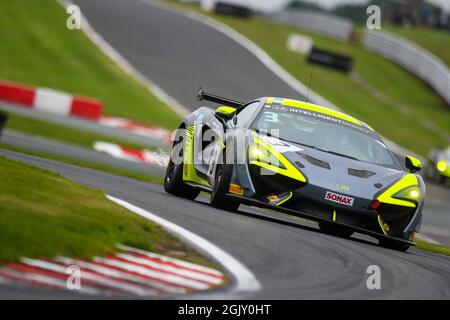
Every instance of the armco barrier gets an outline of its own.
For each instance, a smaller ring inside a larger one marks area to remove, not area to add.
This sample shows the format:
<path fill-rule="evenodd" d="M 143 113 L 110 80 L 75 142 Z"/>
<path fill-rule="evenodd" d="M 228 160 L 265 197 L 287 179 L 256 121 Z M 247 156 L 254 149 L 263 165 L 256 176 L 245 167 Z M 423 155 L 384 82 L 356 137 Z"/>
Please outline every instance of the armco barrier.
<path fill-rule="evenodd" d="M 316 32 L 329 37 L 343 41 L 349 41 L 353 38 L 354 24 L 351 20 L 332 15 L 309 10 L 293 10 L 289 11 L 283 11 L 267 15 L 266 18 L 275 22 L 298 27 L 304 29 Z"/>
<path fill-rule="evenodd" d="M 370 51 L 377 53 L 390 60 L 400 65 L 407 70 L 426 82 L 450 105 L 450 70 L 442 61 L 424 49 L 398 36 L 382 31 L 374 31 L 367 30 L 364 36 L 364 47 Z"/>
<path fill-rule="evenodd" d="M 75 96 L 62 92 L 44 88 L 36 88 L 25 86 L 3 81 L 0 81 L 0 100 L 45 112 L 82 118 L 95 121 L 99 119 L 101 115 L 102 105 L 100 101 L 93 99 Z"/>

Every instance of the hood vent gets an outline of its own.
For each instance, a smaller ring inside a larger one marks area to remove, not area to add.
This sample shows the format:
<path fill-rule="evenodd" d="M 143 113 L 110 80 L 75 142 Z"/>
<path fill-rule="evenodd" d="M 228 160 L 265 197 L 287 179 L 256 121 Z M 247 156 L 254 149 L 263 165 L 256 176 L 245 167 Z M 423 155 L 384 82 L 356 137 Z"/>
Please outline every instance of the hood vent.
<path fill-rule="evenodd" d="M 375 173 L 370 171 L 364 170 L 360 170 L 348 168 L 348 173 L 349 175 L 358 177 L 363 178 L 368 178 L 374 175 L 375 175 Z"/>
<path fill-rule="evenodd" d="M 321 167 L 325 169 L 330 169 L 330 166 L 328 162 L 320 160 L 303 153 L 300 153 L 298 154 L 310 163 L 316 166 Z"/>

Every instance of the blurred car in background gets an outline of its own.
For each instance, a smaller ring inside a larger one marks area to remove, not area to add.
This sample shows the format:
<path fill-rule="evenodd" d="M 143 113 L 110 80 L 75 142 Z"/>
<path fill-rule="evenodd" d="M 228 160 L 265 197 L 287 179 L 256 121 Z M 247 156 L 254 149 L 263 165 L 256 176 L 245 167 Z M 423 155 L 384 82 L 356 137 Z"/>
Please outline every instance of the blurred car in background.
<path fill-rule="evenodd" d="M 432 150 L 429 155 L 429 164 L 426 171 L 426 178 L 432 181 L 435 181 L 443 185 L 447 184 L 450 180 L 450 146 L 444 148 L 437 148 Z"/>

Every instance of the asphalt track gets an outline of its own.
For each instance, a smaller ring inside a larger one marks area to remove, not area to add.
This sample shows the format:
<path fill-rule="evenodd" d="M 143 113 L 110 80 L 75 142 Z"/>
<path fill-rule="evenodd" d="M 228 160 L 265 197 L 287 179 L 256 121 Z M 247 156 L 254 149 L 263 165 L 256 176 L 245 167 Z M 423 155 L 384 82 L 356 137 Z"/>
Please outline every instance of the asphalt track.
<path fill-rule="evenodd" d="M 261 284 L 262 289 L 256 292 L 243 294 L 234 292 L 232 286 L 212 293 L 212 297 L 227 298 L 316 299 L 450 299 L 450 258 L 413 249 L 405 253 L 379 248 L 372 239 L 360 236 L 349 240 L 322 234 L 313 224 L 292 219 L 286 216 L 244 206 L 238 214 L 215 209 L 206 204 L 207 198 L 202 196 L 198 201 L 190 201 L 177 198 L 165 193 L 161 186 L 54 161 L 0 150 L 0 155 L 6 156 L 56 171 L 70 179 L 94 188 L 102 189 L 108 194 L 122 199 L 180 225 L 212 242 L 235 257 L 252 271 Z M 0 298 L 25 297 L 58 298 L 58 294 L 45 290 L 26 290 L 21 288 L 0 286 Z M 381 270 L 381 290 L 369 290 L 366 285 L 367 277 L 366 269 L 371 265 L 378 265 Z M 210 299 L 211 295 L 196 295 L 196 298 Z M 64 293 L 63 298 L 79 297 Z"/>
<path fill-rule="evenodd" d="M 112 168 L 121 169 L 134 172 L 152 177 L 163 177 L 165 169 L 159 166 L 155 165 L 146 164 L 124 160 L 113 157 L 108 154 L 61 142 L 25 134 L 8 129 L 5 129 L 0 139 L 0 143 L 24 150 L 32 151 L 55 155 L 92 164 L 101 164 Z"/>
<path fill-rule="evenodd" d="M 58 125 L 90 132 L 94 132 L 106 136 L 128 141 L 139 144 L 160 147 L 164 147 L 168 144 L 158 139 L 147 136 L 139 135 L 128 131 L 102 125 L 96 122 L 74 117 L 69 117 L 40 111 L 29 108 L 0 101 L 0 110 L 13 114 L 35 119 Z"/>
<path fill-rule="evenodd" d="M 206 90 L 238 100 L 247 101 L 264 96 L 276 96 L 300 99 L 305 99 L 282 81 L 259 61 L 248 51 L 236 42 L 232 41 L 225 35 L 211 28 L 184 16 L 140 0 L 76 0 L 72 2 L 80 6 L 81 11 L 93 28 L 137 70 L 164 90 L 187 108 L 193 110 L 199 107 L 195 97 L 198 86 L 202 85 Z"/>

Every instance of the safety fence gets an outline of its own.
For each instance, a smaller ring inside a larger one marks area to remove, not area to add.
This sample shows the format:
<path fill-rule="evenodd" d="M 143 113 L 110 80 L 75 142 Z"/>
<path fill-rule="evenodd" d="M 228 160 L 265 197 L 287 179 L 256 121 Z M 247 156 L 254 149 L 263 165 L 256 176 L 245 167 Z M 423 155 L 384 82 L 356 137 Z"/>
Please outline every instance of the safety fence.
<path fill-rule="evenodd" d="M 426 82 L 450 105 L 450 70 L 442 61 L 424 49 L 402 38 L 383 31 L 368 30 L 365 33 L 363 41 L 364 47 L 370 51 L 374 52 L 400 65 L 407 70 Z"/>
<path fill-rule="evenodd" d="M 309 10 L 292 10 L 290 11 L 282 11 L 268 15 L 266 15 L 266 18 L 275 22 L 298 27 L 304 29 L 316 32 L 329 37 L 343 41 L 349 41 L 353 38 L 354 24 L 351 20 L 332 15 Z"/>

